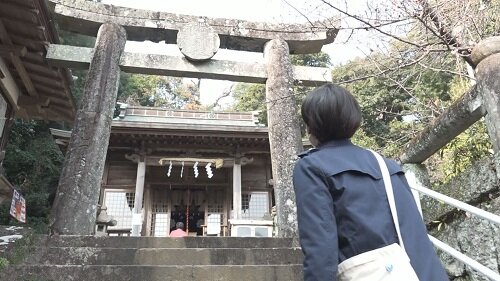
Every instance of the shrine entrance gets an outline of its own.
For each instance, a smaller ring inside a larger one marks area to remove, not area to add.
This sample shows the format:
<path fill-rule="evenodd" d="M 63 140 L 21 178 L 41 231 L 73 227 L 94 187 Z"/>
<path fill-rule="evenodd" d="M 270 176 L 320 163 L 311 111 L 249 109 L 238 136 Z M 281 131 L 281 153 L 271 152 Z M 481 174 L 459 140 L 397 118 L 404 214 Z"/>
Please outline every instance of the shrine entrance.
<path fill-rule="evenodd" d="M 153 188 L 149 191 L 151 208 L 148 208 L 149 212 L 146 222 L 147 226 L 148 236 L 166 237 L 176 228 L 176 223 L 182 222 L 184 226 L 183 230 L 187 232 L 189 236 L 205 236 L 209 235 L 218 236 L 223 236 L 227 235 L 227 201 L 224 195 L 226 193 L 223 188 L 208 188 L 201 186 L 171 186 L 173 187 Z"/>
<path fill-rule="evenodd" d="M 170 193 L 172 198 L 173 211 L 172 209 L 170 231 L 175 230 L 177 222 L 182 222 L 184 226 L 183 230 L 187 232 L 191 236 L 199 236 L 203 235 L 203 227 L 205 219 L 204 214 L 205 214 L 203 206 L 204 204 L 205 190 L 200 188 L 191 188 L 189 187 L 185 188 L 182 187 L 173 189 Z"/>

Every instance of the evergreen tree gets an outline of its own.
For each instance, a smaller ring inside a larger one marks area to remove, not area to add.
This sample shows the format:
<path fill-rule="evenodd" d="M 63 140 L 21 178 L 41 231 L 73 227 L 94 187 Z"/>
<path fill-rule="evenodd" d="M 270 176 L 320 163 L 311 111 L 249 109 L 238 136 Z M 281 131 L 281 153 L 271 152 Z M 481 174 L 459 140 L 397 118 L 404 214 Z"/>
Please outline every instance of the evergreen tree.
<path fill-rule="evenodd" d="M 6 177 L 25 198 L 27 207 L 27 225 L 32 227 L 37 231 L 45 233 L 47 229 L 48 217 L 53 199 L 55 194 L 64 157 L 51 136 L 46 123 L 39 121 L 30 121 L 16 120 L 13 125 L 6 148 L 6 154 L 4 165 Z M 14 219 L 10 217 L 8 210 L 10 206 L 10 201 L 0 208 L 0 224 L 16 223 Z"/>

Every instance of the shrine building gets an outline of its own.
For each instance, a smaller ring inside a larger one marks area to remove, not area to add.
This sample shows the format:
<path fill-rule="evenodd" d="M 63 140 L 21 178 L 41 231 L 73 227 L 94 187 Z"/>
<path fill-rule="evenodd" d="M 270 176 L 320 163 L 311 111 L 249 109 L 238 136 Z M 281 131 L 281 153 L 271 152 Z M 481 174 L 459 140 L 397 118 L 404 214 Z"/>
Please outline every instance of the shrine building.
<path fill-rule="evenodd" d="M 113 120 L 101 189 L 99 204 L 107 208 L 107 214 L 116 219 L 118 225 L 107 228 L 110 235 L 129 235 L 132 231 L 133 220 L 141 220 L 140 236 L 167 236 L 175 227 L 176 222 L 183 222 L 186 231 L 191 236 L 239 236 L 268 237 L 272 236 L 273 222 L 271 211 L 273 204 L 273 192 L 268 131 L 266 126 L 259 124 L 255 113 L 227 112 L 207 112 L 131 106 L 121 104 L 118 116 Z M 70 132 L 52 129 L 52 133 L 58 144 L 64 148 L 68 143 Z M 133 216 L 135 204 L 141 200 L 141 216 Z"/>

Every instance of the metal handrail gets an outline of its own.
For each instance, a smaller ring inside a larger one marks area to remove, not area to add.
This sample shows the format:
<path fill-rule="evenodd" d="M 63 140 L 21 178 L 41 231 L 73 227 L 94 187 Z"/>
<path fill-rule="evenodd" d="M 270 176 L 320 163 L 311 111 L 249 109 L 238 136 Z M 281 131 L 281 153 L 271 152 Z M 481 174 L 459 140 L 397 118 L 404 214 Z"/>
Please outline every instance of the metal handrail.
<path fill-rule="evenodd" d="M 491 213 L 465 203 L 456 199 L 447 196 L 422 186 L 415 183 L 416 182 L 409 181 L 411 188 L 423 194 L 463 210 L 497 224 L 500 224 L 500 216 Z M 470 267 L 480 273 L 495 281 L 500 281 L 500 274 L 492 270 L 473 259 L 456 250 L 456 249 L 430 235 L 429 236 L 431 242 L 437 247 Z"/>
<path fill-rule="evenodd" d="M 473 214 L 500 225 L 500 216 L 491 213 L 465 203 L 456 199 L 447 196 L 437 192 L 425 187 L 415 184 L 411 184 L 411 188 L 421 193 L 438 200 Z"/>
<path fill-rule="evenodd" d="M 489 278 L 494 281 L 500 281 L 500 275 L 482 264 L 458 251 L 447 244 L 441 241 L 430 235 L 429 236 L 430 240 L 434 245 L 450 255 L 454 257 L 458 260 L 466 264 L 478 272 L 483 274 Z"/>

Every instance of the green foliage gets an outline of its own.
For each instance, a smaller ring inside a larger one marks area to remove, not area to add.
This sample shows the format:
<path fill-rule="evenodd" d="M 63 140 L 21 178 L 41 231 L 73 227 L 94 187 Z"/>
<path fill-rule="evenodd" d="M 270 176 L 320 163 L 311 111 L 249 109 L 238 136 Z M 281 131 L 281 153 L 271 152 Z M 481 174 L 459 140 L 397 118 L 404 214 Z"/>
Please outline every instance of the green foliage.
<path fill-rule="evenodd" d="M 363 119 L 362 126 L 353 138 L 353 142 L 359 145 L 380 150 L 388 157 L 398 157 L 402 152 L 403 147 L 447 108 L 452 102 L 460 97 L 470 86 L 468 80 L 457 78 L 448 72 L 427 68 L 423 65 L 438 65 L 444 68 L 450 68 L 456 61 L 454 56 L 437 57 L 431 54 L 424 60 L 422 65 L 416 64 L 407 67 L 390 69 L 387 66 L 398 65 L 398 61 L 378 54 L 374 54 L 366 59 L 358 59 L 347 64 L 336 67 L 332 71 L 333 80 L 345 87 L 356 97 L 362 109 Z M 431 164 L 430 170 L 443 172 L 438 181 L 446 181 L 463 171 L 475 161 L 491 153 L 491 146 L 484 124 L 478 123 L 459 136 L 444 148 L 437 155 L 440 159 L 434 160 Z M 266 113 L 265 87 L 261 85 L 245 84 L 240 83 L 234 89 L 233 96 L 236 101 L 234 109 L 239 111 L 260 110 Z M 318 57 L 312 55 L 292 56 L 292 60 L 296 64 L 315 66 L 329 66 L 329 59 L 321 53 Z M 294 87 L 294 96 L 299 106 L 302 99 L 310 89 L 301 87 Z M 382 67 L 389 70 L 379 75 Z M 266 115 L 262 115 L 262 121 L 266 122 Z M 408 53 L 409 59 L 414 54 Z M 384 62 L 382 66 L 376 62 Z"/>
<path fill-rule="evenodd" d="M 500 0 L 491 0 L 487 1 L 480 1 L 487 5 L 485 12 L 484 22 L 486 23 L 484 27 L 484 35 L 492 35 L 490 36 L 497 35 L 497 37 L 500 33 Z"/>
<path fill-rule="evenodd" d="M 9 225 L 10 223 L 11 217 L 9 212 L 10 210 L 10 204 L 11 204 L 10 200 L 7 200 L 7 201 L 0 204 L 0 225 Z"/>
<path fill-rule="evenodd" d="M 263 124 L 267 124 L 267 103 L 272 102 L 266 100 L 265 85 L 257 84 L 238 83 L 232 93 L 235 103 L 232 108 L 232 110 L 239 111 L 253 111 L 257 110 L 261 112 L 259 116 L 259 121 Z M 327 67 L 331 65 L 329 54 L 323 53 L 318 53 L 316 54 L 309 54 L 291 55 L 290 58 L 292 65 L 297 65 L 317 67 Z M 293 89 L 294 98 L 298 108 L 299 108 L 304 96 L 313 88 L 300 86 L 295 86 Z"/>
<path fill-rule="evenodd" d="M 21 238 L 16 240 L 13 244 L 12 251 L 8 253 L 7 257 L 10 264 L 18 264 L 22 262 L 29 254 L 33 249 L 33 246 L 36 245 L 38 238 L 32 233 L 27 233 Z"/>
<path fill-rule="evenodd" d="M 27 208 L 27 224 L 40 232 L 45 232 L 48 217 L 51 205 L 57 186 L 62 165 L 64 159 L 62 154 L 55 144 L 53 139 L 49 132 L 47 125 L 41 122 L 16 120 L 13 125 L 6 148 L 6 156 L 4 164 L 6 176 L 11 183 L 22 193 L 26 200 Z M 14 223 L 8 214 L 3 212 L 4 206 L 0 210 L 3 222 Z"/>
<path fill-rule="evenodd" d="M 484 120 L 480 120 L 454 139 L 444 147 L 433 157 L 427 161 L 430 169 L 434 175 L 435 184 L 444 183 L 461 173 L 469 167 L 475 162 L 493 153 L 491 142 L 489 138 Z M 450 91 L 449 92 L 452 100 L 459 99 L 470 87 L 465 79 L 458 78 L 454 78 L 449 84 Z"/>
<path fill-rule="evenodd" d="M 367 135 L 363 128 L 360 128 L 355 134 L 352 139 L 352 142 L 357 145 L 363 147 L 374 148 L 378 147 L 378 146 L 374 138 Z"/>
<path fill-rule="evenodd" d="M 292 65 L 306 66 L 317 67 L 330 67 L 331 65 L 331 60 L 328 54 L 323 52 L 312 54 L 307 54 L 291 55 L 290 58 Z"/>
<path fill-rule="evenodd" d="M 6 258 L 0 257 L 0 271 L 1 271 L 7 267 L 10 263 L 9 262 Z"/>
<path fill-rule="evenodd" d="M 176 109 L 184 108 L 187 109 L 194 109 L 199 108 L 200 104 L 199 99 L 199 90 L 197 85 L 184 83 L 181 78 L 155 76 L 149 75 L 129 74 L 121 72 L 120 83 L 118 93 L 118 101 L 133 105 L 160 107 L 164 107 Z"/>
<path fill-rule="evenodd" d="M 357 99 L 362 109 L 363 117 L 363 122 L 362 126 L 364 134 L 373 141 L 377 148 L 382 148 L 386 155 L 393 157 L 399 155 L 402 146 L 412 138 L 427 124 L 444 109 L 451 99 L 449 94 L 452 77 L 448 73 L 437 72 L 416 66 L 408 69 L 399 69 L 388 75 L 372 75 L 380 70 L 373 60 L 381 60 L 375 54 L 373 58 L 360 59 L 334 69 L 332 73 L 334 80 L 339 82 L 348 81 L 344 85 Z"/>
<path fill-rule="evenodd" d="M 442 149 L 438 152 L 443 162 L 440 166 L 444 174 L 443 183 L 448 181 L 462 172 L 475 162 L 493 153 L 491 142 L 488 135 L 486 127 L 484 122 L 481 121 L 476 123 L 449 143 Z"/>
<path fill-rule="evenodd" d="M 455 100 L 461 97 L 470 87 L 468 80 L 461 78 L 453 77 L 450 73 L 436 71 L 416 65 L 380 75 L 372 75 L 381 71 L 373 62 L 376 58 L 367 58 L 354 61 L 345 65 L 335 68 L 332 73 L 335 81 L 351 81 L 343 85 L 355 95 L 360 104 L 363 114 L 363 122 L 361 130 L 354 136 L 353 141 L 362 145 L 380 150 L 387 156 L 394 157 L 400 156 L 406 144 L 445 110 Z M 453 140 L 427 163 L 431 172 L 431 177 L 437 182 L 445 182 L 462 172 L 474 162 L 491 153 L 491 145 L 484 123 L 479 122 Z M 448 57 L 443 60 L 435 63 L 439 63 L 443 66 L 452 63 L 453 57 Z"/>
<path fill-rule="evenodd" d="M 263 124 L 267 124 L 267 106 L 266 101 L 265 86 L 260 84 L 256 84 L 238 83 L 235 87 L 232 93 L 233 97 L 236 102 L 232 109 L 236 111 L 260 111 L 259 122 Z"/>

